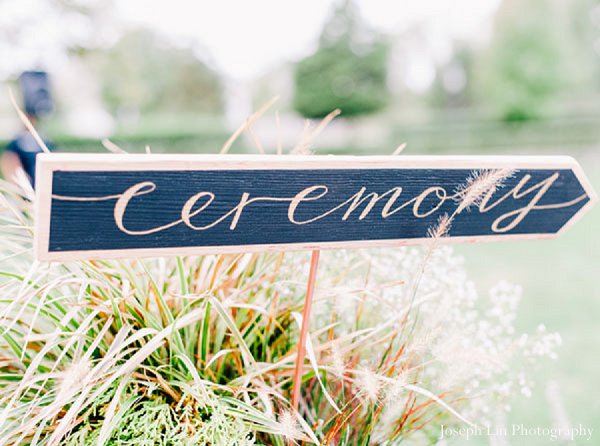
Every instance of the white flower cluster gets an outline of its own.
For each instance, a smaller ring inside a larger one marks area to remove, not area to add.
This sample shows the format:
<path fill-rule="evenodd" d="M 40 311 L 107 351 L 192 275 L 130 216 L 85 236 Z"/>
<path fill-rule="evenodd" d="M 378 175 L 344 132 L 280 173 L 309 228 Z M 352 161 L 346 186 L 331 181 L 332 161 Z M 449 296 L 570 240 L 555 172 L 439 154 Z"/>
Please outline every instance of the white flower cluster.
<path fill-rule="evenodd" d="M 335 251 L 323 253 L 318 278 L 318 290 L 312 324 L 313 330 L 336 322 L 335 333 L 340 339 L 360 329 L 371 327 L 379 331 L 381 339 L 394 330 L 399 343 L 405 342 L 405 348 L 399 361 L 405 365 L 400 385 L 393 385 L 395 380 L 368 371 L 376 370 L 381 359 L 383 346 L 373 345 L 361 353 L 355 381 L 358 393 L 371 400 L 389 400 L 392 387 L 396 404 L 390 404 L 390 411 L 401 410 L 401 395 L 407 383 L 426 389 L 435 395 L 449 395 L 452 401 L 464 401 L 458 407 L 465 417 L 477 423 L 489 423 L 499 408 L 508 412 L 508 398 L 517 392 L 526 396 L 531 395 L 531 381 L 525 369 L 541 357 L 555 358 L 560 339 L 559 334 L 546 332 L 542 325 L 534 335 L 517 335 L 514 326 L 522 293 L 521 287 L 500 281 L 485 297 L 478 294 L 474 284 L 467 276 L 462 259 L 450 247 L 442 246 L 434 249 L 405 248 L 370 251 Z M 337 376 L 347 371 L 344 356 L 355 354 L 341 342 L 323 361 Z M 287 266 L 293 269 L 298 262 L 290 261 Z M 392 415 L 384 412 L 382 420 Z M 299 277 L 297 270 L 292 277 Z"/>

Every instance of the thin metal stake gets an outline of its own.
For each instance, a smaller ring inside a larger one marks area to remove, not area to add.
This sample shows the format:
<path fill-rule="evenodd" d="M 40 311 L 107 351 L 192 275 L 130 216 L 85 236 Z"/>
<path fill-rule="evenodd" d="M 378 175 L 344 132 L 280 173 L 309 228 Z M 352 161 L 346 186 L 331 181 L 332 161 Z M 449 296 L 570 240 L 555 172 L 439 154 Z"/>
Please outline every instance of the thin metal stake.
<path fill-rule="evenodd" d="M 300 335 L 293 379 L 292 400 L 292 407 L 296 412 L 298 409 L 304 360 L 306 348 L 306 341 L 308 334 L 313 297 L 320 252 L 319 250 L 312 250 L 309 274 L 301 327 Z"/>

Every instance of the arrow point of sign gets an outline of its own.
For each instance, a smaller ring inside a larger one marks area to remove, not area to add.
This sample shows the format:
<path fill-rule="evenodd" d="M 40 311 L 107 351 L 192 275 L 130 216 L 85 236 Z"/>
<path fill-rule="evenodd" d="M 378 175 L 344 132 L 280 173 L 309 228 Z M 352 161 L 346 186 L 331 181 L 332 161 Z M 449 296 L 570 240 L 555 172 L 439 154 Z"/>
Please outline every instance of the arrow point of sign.
<path fill-rule="evenodd" d="M 588 202 L 583 205 L 556 233 L 554 237 L 561 235 L 570 228 L 586 214 L 598 201 L 598 196 L 580 164 L 572 157 L 564 157 L 569 159 L 571 164 L 571 169 L 588 198 Z"/>

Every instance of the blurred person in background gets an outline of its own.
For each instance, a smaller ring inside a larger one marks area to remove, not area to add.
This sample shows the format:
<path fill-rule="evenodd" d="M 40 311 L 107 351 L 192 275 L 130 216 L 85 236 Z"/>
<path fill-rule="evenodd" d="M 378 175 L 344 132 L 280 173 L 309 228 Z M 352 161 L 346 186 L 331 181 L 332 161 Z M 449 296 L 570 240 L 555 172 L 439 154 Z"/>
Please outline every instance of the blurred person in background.
<path fill-rule="evenodd" d="M 2 155 L 1 162 L 2 175 L 6 180 L 16 181 L 21 171 L 25 173 L 31 184 L 35 186 L 35 174 L 36 158 L 43 150 L 28 129 L 23 128 L 15 138 L 9 142 Z M 31 124 L 35 127 L 40 116 L 49 114 L 53 109 L 53 103 L 50 93 L 48 73 L 42 71 L 24 71 L 19 78 L 22 93 L 25 112 Z M 52 150 L 53 146 L 49 141 L 43 140 L 47 147 Z"/>

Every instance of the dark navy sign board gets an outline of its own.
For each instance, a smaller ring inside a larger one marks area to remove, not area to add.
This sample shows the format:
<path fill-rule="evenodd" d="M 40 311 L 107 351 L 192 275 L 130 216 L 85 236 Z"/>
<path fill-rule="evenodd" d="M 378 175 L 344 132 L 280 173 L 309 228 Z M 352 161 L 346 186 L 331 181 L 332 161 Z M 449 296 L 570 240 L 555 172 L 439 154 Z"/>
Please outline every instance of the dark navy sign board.
<path fill-rule="evenodd" d="M 470 158 L 436 157 L 346 157 L 224 156 L 94 155 L 48 154 L 40 158 L 38 184 L 37 252 L 40 259 L 49 260 L 157 255 L 372 246 L 421 241 L 444 213 L 453 217 L 448 237 L 467 242 L 489 238 L 529 238 L 555 234 L 594 200 L 595 196 L 577 164 L 570 158 L 474 157 Z M 496 191 L 490 191 L 484 204 L 478 203 L 456 214 L 461 199 L 457 193 L 475 171 L 512 168 L 512 173 Z"/>

